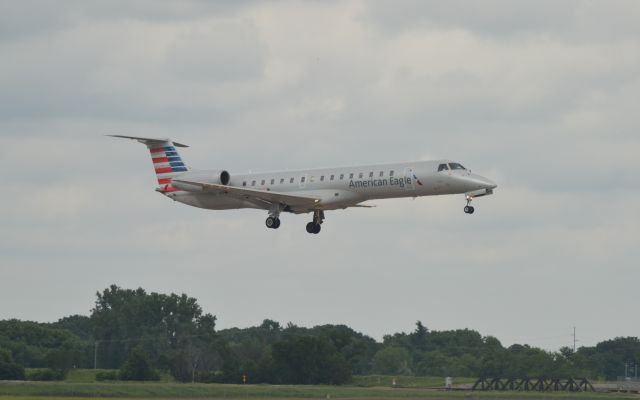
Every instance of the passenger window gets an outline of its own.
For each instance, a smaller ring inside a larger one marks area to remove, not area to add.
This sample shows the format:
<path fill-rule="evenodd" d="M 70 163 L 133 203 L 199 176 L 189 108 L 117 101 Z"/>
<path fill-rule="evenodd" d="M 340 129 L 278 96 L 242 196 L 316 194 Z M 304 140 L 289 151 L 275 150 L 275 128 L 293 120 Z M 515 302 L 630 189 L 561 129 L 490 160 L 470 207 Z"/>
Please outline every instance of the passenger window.
<path fill-rule="evenodd" d="M 457 163 L 449 163 L 449 166 L 451 170 L 465 170 L 465 169 L 461 164 Z"/>
<path fill-rule="evenodd" d="M 449 169 L 448 168 L 446 164 L 440 164 L 438 168 L 438 172 L 444 171 Z"/>
<path fill-rule="evenodd" d="M 374 173 L 373 172 L 372 170 L 369 174 L 369 177 L 372 178 Z"/>
<path fill-rule="evenodd" d="M 256 182 L 254 179 L 251 184 L 251 186 L 255 186 Z"/>
<path fill-rule="evenodd" d="M 339 179 L 342 180 L 344 179 L 344 174 L 340 174 Z"/>
<path fill-rule="evenodd" d="M 265 185 L 265 181 L 264 178 L 261 182 L 261 185 Z"/>
<path fill-rule="evenodd" d="M 283 178 L 280 179 L 280 184 L 284 184 L 285 179 Z"/>
<path fill-rule="evenodd" d="M 272 178 L 270 183 L 271 183 L 272 186 L 275 182 L 275 179 Z"/>
<path fill-rule="evenodd" d="M 247 182 L 245 181 L 244 180 L 242 186 L 246 186 Z"/>
<path fill-rule="evenodd" d="M 290 183 L 294 183 L 294 179 L 292 176 L 290 179 Z"/>
<path fill-rule="evenodd" d="M 323 180 L 324 182 L 324 176 L 323 174 L 320 178 L 321 183 Z"/>
<path fill-rule="evenodd" d="M 379 173 L 379 177 L 383 177 L 384 173 L 385 172 L 381 171 Z"/>
<path fill-rule="evenodd" d="M 302 178 L 301 176 L 301 182 L 304 183 L 305 182 L 305 178 L 307 178 L 303 176 Z"/>
<path fill-rule="evenodd" d="M 333 181 L 334 179 L 334 175 L 332 175 L 334 174 L 330 175 L 330 180 Z"/>
<path fill-rule="evenodd" d="M 359 179 L 362 179 L 363 177 L 363 173 L 361 173 L 363 172 L 359 173 Z"/>
<path fill-rule="evenodd" d="M 349 175 L 349 179 L 353 179 L 354 175 L 354 173 L 350 173 Z"/>
<path fill-rule="evenodd" d="M 394 172 L 392 169 L 389 174 L 390 177 L 393 177 L 394 176 Z"/>

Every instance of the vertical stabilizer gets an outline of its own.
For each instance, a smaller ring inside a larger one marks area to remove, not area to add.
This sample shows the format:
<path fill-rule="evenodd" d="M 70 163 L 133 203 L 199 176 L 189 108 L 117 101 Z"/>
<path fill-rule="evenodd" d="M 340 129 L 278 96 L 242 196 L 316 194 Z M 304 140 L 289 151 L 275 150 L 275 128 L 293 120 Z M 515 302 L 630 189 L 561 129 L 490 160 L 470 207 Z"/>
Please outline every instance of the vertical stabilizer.
<path fill-rule="evenodd" d="M 114 137 L 130 139 L 135 140 L 146 145 L 149 150 L 155 172 L 159 187 L 157 190 L 163 193 L 167 193 L 177 191 L 171 184 L 171 180 L 176 176 L 188 171 L 187 167 L 184 163 L 176 148 L 177 147 L 189 147 L 175 142 L 169 139 L 155 139 L 118 135 L 107 135 Z"/>

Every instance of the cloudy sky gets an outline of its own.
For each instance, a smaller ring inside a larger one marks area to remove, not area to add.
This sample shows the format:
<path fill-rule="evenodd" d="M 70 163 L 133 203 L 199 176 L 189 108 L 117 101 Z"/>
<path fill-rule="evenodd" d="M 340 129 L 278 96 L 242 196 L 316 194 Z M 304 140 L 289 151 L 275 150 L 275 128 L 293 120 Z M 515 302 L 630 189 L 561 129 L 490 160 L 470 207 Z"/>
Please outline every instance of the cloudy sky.
<path fill-rule="evenodd" d="M 577 326 L 578 345 L 592 345 L 605 338 L 640 334 L 640 320 L 635 317 L 640 281 L 640 219 L 638 215 L 640 152 L 640 2 L 636 1 L 418 1 L 255 2 L 155 1 L 0 2 L 0 176 L 3 186 L 0 213 L 0 317 L 50 321 L 75 313 L 89 314 L 97 292 L 112 284 L 151 291 L 187 293 L 218 318 L 219 328 L 256 325 L 266 318 L 308 326 L 324 323 L 345 323 L 378 339 L 385 333 L 412 330 L 417 319 L 432 329 L 472 328 L 499 338 L 505 344 L 526 343 L 553 350 L 572 342 L 572 326 Z M 146 149 L 138 143 L 103 137 L 108 133 L 171 138 L 191 146 L 180 153 L 191 166 L 243 172 L 443 158 L 451 158 L 500 184 L 494 196 L 478 199 L 474 216 L 463 214 L 464 196 L 376 201 L 377 208 L 330 212 L 319 236 L 306 234 L 304 227 L 310 216 L 285 215 L 279 231 L 264 228 L 265 211 L 206 211 L 174 203 L 154 191 L 154 176 Z"/>

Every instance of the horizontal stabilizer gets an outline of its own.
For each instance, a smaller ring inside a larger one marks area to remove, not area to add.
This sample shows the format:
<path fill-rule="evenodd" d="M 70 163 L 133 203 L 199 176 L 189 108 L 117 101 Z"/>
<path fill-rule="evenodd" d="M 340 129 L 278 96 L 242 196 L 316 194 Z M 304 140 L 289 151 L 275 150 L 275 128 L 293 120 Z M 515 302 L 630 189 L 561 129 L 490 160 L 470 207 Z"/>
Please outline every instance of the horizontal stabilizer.
<path fill-rule="evenodd" d="M 105 135 L 112 137 L 130 139 L 135 140 L 147 145 L 154 145 L 152 144 L 162 145 L 168 142 L 173 143 L 174 146 L 179 147 L 189 147 L 189 146 L 175 142 L 170 139 L 145 138 L 139 137 L 120 135 Z"/>

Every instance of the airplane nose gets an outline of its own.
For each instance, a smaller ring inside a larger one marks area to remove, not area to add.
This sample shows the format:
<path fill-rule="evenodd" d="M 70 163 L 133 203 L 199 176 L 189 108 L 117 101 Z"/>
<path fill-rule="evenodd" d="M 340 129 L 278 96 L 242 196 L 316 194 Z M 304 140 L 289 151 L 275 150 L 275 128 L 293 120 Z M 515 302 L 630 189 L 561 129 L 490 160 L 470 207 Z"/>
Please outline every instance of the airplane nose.
<path fill-rule="evenodd" d="M 479 175 L 473 174 L 471 177 L 471 182 L 476 188 L 481 189 L 493 190 L 497 187 L 496 183 L 489 179 Z"/>
<path fill-rule="evenodd" d="M 486 189 L 495 189 L 497 186 L 497 184 L 491 180 L 483 177 L 482 179 L 483 183 L 484 184 Z"/>

